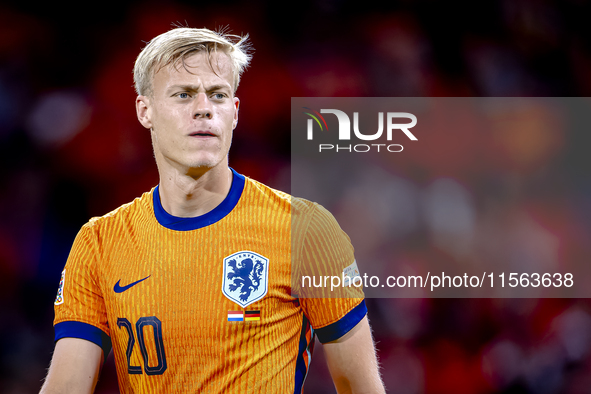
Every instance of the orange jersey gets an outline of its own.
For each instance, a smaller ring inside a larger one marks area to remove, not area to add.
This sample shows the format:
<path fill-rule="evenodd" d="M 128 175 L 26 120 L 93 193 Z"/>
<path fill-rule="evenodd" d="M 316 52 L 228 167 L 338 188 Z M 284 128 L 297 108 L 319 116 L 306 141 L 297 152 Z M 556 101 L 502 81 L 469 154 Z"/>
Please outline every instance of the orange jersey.
<path fill-rule="evenodd" d="M 179 218 L 169 215 L 160 204 L 158 187 L 103 217 L 91 219 L 78 233 L 63 273 L 55 304 L 55 341 L 65 337 L 83 338 L 99 345 L 107 352 L 112 343 L 121 393 L 156 392 L 169 393 L 230 392 L 300 393 L 307 371 L 316 334 L 322 343 L 338 339 L 358 323 L 367 314 L 362 291 L 357 289 L 356 298 L 297 298 L 302 289 L 294 289 L 292 262 L 305 261 L 307 266 L 329 266 L 340 272 L 354 262 L 353 249 L 348 238 L 328 212 L 316 203 L 294 198 L 234 172 L 231 190 L 223 202 L 211 212 L 195 218 Z"/>

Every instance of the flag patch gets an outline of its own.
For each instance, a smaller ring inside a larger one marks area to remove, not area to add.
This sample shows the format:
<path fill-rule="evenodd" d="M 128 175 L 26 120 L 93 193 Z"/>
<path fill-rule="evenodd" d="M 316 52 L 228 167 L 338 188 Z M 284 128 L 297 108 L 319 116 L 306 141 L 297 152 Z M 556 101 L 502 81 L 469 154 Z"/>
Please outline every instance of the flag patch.
<path fill-rule="evenodd" d="M 54 304 L 57 305 L 63 304 L 64 300 L 63 295 L 63 291 L 65 279 L 65 274 L 66 270 L 64 269 L 62 272 L 57 294 Z"/>
<path fill-rule="evenodd" d="M 228 311 L 228 321 L 240 321 L 238 322 L 244 321 L 244 315 L 242 311 Z"/>
<path fill-rule="evenodd" d="M 259 321 L 260 319 L 260 310 L 256 310 L 252 311 L 245 311 L 245 321 Z"/>

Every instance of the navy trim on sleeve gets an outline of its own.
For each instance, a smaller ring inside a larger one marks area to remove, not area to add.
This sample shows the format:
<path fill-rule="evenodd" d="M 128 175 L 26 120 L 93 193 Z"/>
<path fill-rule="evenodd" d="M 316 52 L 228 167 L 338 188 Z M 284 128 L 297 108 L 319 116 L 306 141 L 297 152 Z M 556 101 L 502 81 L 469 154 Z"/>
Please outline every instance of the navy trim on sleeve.
<path fill-rule="evenodd" d="M 169 229 L 179 231 L 191 231 L 211 225 L 222 219 L 230 213 L 238 203 L 243 191 L 245 183 L 245 177 L 237 173 L 234 169 L 230 168 L 233 174 L 232 184 L 229 192 L 225 199 L 216 207 L 211 211 L 203 215 L 191 218 L 179 217 L 174 216 L 165 211 L 161 204 L 159 193 L 159 186 L 156 187 L 153 193 L 153 203 L 154 211 L 157 221 L 163 226 Z"/>
<path fill-rule="evenodd" d="M 100 329 L 92 325 L 86 323 L 74 321 L 67 321 L 58 323 L 54 326 L 55 334 L 55 339 L 56 343 L 60 339 L 68 337 L 84 339 L 94 343 L 103 349 L 105 360 L 111 350 L 111 340 L 109 336 Z"/>
<path fill-rule="evenodd" d="M 347 333 L 363 319 L 367 313 L 367 309 L 364 299 L 363 301 L 350 311 L 343 317 L 339 320 L 325 327 L 319 328 L 315 330 L 319 340 L 322 344 L 333 341 L 341 337 Z"/>

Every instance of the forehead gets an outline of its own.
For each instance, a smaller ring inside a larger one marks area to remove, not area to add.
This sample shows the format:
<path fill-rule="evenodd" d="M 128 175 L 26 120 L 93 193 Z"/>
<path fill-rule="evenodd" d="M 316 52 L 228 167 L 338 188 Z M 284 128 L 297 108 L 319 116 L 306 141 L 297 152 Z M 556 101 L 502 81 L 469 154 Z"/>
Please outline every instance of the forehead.
<path fill-rule="evenodd" d="M 179 83 L 194 83 L 198 82 L 212 84 L 228 84 L 231 89 L 233 85 L 233 72 L 229 56 L 223 52 L 215 52 L 209 53 L 205 51 L 200 51 L 186 57 L 161 68 L 154 74 L 154 89 L 162 88 Z"/>

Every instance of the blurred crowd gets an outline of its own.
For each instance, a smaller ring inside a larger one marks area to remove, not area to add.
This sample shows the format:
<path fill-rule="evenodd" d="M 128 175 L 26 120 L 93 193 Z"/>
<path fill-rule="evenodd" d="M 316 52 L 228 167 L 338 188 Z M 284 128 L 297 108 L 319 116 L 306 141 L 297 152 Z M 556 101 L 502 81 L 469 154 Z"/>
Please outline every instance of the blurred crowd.
<path fill-rule="evenodd" d="M 230 165 L 239 172 L 277 188 L 290 192 L 290 97 L 537 96 L 591 96 L 591 31 L 587 22 L 591 4 L 582 0 L 516 0 L 448 2 L 417 0 L 396 1 L 378 9 L 352 0 L 315 0 L 294 4 L 258 1 L 197 4 L 188 1 L 119 3 L 116 7 L 79 5 L 66 8 L 47 2 L 28 10 L 28 4 L 0 3 L 0 298 L 0 392 L 10 394 L 38 392 L 53 350 L 53 301 L 65 261 L 77 231 L 90 217 L 103 215 L 155 186 L 158 180 L 148 132 L 137 121 L 134 108 L 133 61 L 148 40 L 177 24 L 213 28 L 228 26 L 233 34 L 249 34 L 256 52 L 239 88 L 241 116 L 230 153 Z M 470 264 L 479 259 L 510 265 L 513 260 L 530 267 L 554 267 L 587 263 L 591 254 L 591 185 L 586 144 L 590 123 L 573 127 L 550 116 L 544 108 L 531 108 L 523 119 L 500 119 L 484 137 L 458 126 L 454 145 L 438 139 L 426 141 L 421 150 L 349 175 L 357 178 L 325 204 L 351 237 L 359 258 L 388 262 L 382 266 L 402 272 L 430 260 L 446 264 Z M 369 312 L 388 393 L 591 393 L 591 306 L 588 299 L 470 299 L 417 298 L 367 299 Z M 334 390 L 318 345 L 305 387 L 306 393 L 324 393 Z M 105 366 L 97 394 L 118 393 L 112 355 Z M 365 204 L 394 205 L 382 218 L 364 212 Z M 507 134 L 502 124 L 522 121 L 522 132 Z M 591 102 L 580 101 L 582 113 L 591 111 Z"/>

